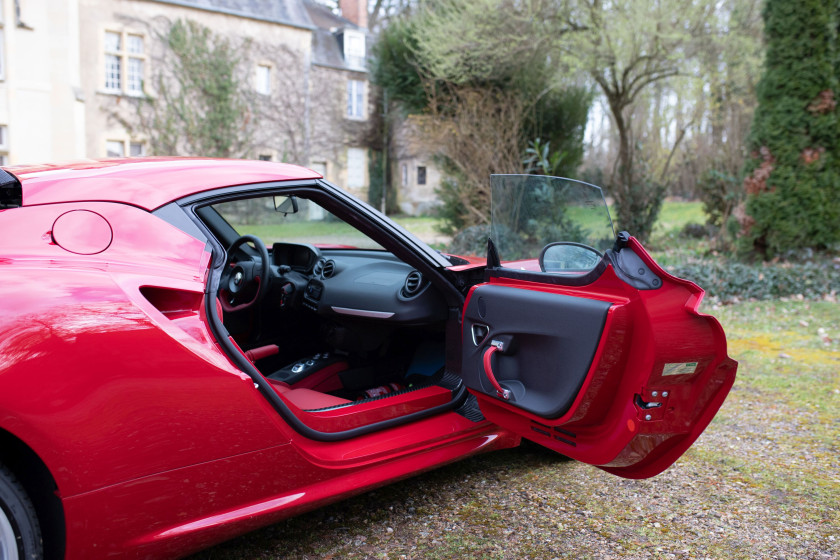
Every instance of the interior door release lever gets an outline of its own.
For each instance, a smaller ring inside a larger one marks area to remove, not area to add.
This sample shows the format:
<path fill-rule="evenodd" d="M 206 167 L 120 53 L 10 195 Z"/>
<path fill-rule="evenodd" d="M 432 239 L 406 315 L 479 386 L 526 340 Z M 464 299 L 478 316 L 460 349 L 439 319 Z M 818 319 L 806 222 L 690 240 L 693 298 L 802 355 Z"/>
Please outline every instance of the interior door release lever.
<path fill-rule="evenodd" d="M 480 346 L 484 341 L 488 335 L 490 330 L 489 326 L 482 324 L 473 324 L 471 329 L 472 337 L 473 342 L 475 346 Z"/>

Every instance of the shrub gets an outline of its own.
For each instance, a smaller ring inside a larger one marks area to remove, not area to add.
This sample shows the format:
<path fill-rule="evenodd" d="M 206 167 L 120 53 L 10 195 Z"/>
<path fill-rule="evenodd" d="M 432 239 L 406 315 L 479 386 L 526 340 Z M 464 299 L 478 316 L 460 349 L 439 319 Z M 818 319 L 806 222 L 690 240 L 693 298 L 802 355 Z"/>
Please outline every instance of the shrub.
<path fill-rule="evenodd" d="M 691 280 L 706 290 L 708 296 L 715 297 L 725 302 L 741 299 L 767 300 L 801 295 L 809 299 L 821 298 L 827 294 L 840 293 L 840 265 L 835 262 L 751 265 L 737 262 L 715 261 L 704 261 L 685 264 L 668 268 L 671 274 Z"/>

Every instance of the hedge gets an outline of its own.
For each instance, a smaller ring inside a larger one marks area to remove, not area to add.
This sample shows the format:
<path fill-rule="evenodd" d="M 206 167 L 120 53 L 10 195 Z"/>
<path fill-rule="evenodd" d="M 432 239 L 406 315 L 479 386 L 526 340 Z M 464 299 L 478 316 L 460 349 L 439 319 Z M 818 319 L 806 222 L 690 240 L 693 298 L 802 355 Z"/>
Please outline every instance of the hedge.
<path fill-rule="evenodd" d="M 811 262 L 799 264 L 775 264 L 753 265 L 738 262 L 718 261 L 698 262 L 666 267 L 671 274 L 693 281 L 706 290 L 708 296 L 717 298 L 723 302 L 751 299 L 762 300 L 801 296 L 807 299 L 820 299 L 828 295 L 837 295 L 840 291 L 840 262 L 836 260 L 817 263 Z"/>

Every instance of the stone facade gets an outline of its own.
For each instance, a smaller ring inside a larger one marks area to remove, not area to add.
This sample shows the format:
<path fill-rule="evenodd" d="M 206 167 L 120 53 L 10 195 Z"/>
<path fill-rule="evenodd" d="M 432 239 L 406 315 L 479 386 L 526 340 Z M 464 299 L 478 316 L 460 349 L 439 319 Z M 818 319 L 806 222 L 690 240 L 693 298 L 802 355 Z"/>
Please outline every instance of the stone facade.
<path fill-rule="evenodd" d="M 392 179 L 398 193 L 398 205 L 402 213 L 410 215 L 424 215 L 432 213 L 439 201 L 436 192 L 441 180 L 441 174 L 434 161 L 432 149 L 423 130 L 428 126 L 427 118 L 421 115 L 410 115 L 400 120 L 394 128 L 394 136 L 392 143 L 394 163 L 391 167 Z"/>
<path fill-rule="evenodd" d="M 85 98 L 81 87 L 79 47 L 78 6 L 77 0 L 32 0 L 19 4 L 11 0 L 1 0 L 0 5 L 0 165 L 62 160 L 76 160 L 84 157 L 84 132 Z"/>
<path fill-rule="evenodd" d="M 369 184 L 366 142 L 370 95 L 365 62 L 368 37 L 365 29 L 333 14 L 310 0 L 27 0 L 21 19 L 31 16 L 28 30 L 16 22 L 13 1 L 2 0 L 4 81 L 0 82 L 0 132 L 6 131 L 6 152 L 0 142 L 0 154 L 10 164 L 60 160 L 149 154 L 149 141 L 138 128 L 138 101 L 145 96 L 156 97 L 155 80 L 167 63 L 163 33 L 177 20 L 193 20 L 241 48 L 240 77 L 252 103 L 249 112 L 259 118 L 239 156 L 286 161 L 314 168 L 364 199 Z"/>

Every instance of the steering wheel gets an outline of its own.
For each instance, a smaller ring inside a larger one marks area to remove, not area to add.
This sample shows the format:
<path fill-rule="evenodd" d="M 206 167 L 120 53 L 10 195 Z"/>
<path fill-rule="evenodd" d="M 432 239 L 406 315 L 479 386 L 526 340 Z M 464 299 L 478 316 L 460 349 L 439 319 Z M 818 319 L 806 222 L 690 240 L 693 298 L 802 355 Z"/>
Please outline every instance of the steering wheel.
<path fill-rule="evenodd" d="M 268 252 L 264 244 L 258 237 L 251 235 L 243 235 L 233 242 L 227 252 L 227 257 L 221 277 L 219 299 L 225 312 L 239 311 L 251 308 L 262 300 L 268 290 L 268 285 L 270 278 L 269 257 Z M 246 243 L 251 243 L 259 253 L 260 263 L 254 258 L 240 261 L 234 261 L 237 249 Z"/>

